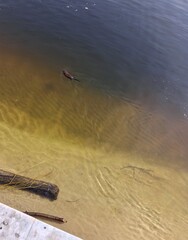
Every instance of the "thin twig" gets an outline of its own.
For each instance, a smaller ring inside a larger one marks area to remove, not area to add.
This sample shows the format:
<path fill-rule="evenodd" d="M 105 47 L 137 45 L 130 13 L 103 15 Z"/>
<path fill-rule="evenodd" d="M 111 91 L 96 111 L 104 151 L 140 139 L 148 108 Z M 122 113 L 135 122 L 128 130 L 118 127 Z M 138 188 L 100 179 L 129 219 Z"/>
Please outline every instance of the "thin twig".
<path fill-rule="evenodd" d="M 31 216 L 36 217 L 42 218 L 50 220 L 55 221 L 62 223 L 66 223 L 67 221 L 64 220 L 64 218 L 59 217 L 43 213 L 37 212 L 31 212 L 26 211 L 22 212 L 24 213 Z"/>
<path fill-rule="evenodd" d="M 65 200 L 65 201 L 70 203 L 75 202 L 77 202 L 81 199 L 77 199 L 75 200 Z"/>

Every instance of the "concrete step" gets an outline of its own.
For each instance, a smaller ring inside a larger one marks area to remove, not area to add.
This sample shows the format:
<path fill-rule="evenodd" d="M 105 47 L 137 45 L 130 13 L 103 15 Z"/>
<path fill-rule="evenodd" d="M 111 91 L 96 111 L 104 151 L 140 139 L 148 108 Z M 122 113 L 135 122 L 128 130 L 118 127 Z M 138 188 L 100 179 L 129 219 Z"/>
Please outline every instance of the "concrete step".
<path fill-rule="evenodd" d="M 43 222 L 30 216 L 10 207 L 0 203 L 0 240 L 81 240 L 81 239 L 64 231 L 63 231 Z"/>

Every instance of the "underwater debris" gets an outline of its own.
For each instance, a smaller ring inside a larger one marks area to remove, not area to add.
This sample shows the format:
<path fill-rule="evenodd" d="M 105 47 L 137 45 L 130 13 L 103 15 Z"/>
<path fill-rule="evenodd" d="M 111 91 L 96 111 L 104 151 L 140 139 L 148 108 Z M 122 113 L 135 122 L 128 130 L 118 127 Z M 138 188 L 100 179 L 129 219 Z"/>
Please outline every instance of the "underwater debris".
<path fill-rule="evenodd" d="M 0 169 L 0 184 L 5 184 L 10 185 L 22 190 L 29 191 L 36 194 L 47 198 L 51 200 L 56 200 L 59 192 L 59 189 L 57 185 L 47 182 L 33 179 L 29 178 L 19 175 L 15 174 L 10 172 L 4 171 Z"/>

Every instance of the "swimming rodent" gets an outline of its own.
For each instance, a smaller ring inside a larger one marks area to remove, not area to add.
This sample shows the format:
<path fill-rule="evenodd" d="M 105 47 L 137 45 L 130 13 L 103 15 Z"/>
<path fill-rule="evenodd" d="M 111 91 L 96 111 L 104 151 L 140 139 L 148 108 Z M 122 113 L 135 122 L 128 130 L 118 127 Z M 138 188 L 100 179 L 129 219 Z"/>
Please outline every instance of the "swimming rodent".
<path fill-rule="evenodd" d="M 61 71 L 63 72 L 63 73 L 65 77 L 66 77 L 71 80 L 79 81 L 80 83 L 80 80 L 79 80 L 65 69 Z"/>

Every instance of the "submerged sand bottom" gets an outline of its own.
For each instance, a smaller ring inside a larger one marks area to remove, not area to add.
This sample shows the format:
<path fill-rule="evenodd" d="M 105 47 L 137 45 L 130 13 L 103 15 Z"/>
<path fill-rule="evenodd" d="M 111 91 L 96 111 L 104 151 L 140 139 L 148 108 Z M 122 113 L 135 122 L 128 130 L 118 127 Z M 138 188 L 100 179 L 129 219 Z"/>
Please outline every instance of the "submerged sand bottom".
<path fill-rule="evenodd" d="M 2 186 L 0 193 L 1 202 L 11 206 L 19 210 L 40 211 L 65 217 L 68 223 L 63 225 L 51 224 L 80 237 L 86 239 L 169 239 L 186 239 L 188 235 L 187 225 L 188 223 L 188 192 L 187 188 L 188 178 L 187 173 L 182 170 L 164 167 L 154 164 L 147 163 L 142 157 L 123 154 L 110 154 L 90 149 L 84 149 L 61 142 L 49 141 L 9 127 L 2 123 L 0 124 L 1 136 L 1 142 L 0 146 L 1 152 L 1 168 L 31 177 L 56 183 L 60 189 L 60 193 L 58 199 L 52 202 L 29 193 L 13 189 L 9 186 Z"/>
<path fill-rule="evenodd" d="M 38 63 L 34 63 L 30 59 L 1 51 L 0 66 L 0 163 L 3 170 L 11 171 L 25 176 L 52 182 L 59 186 L 60 192 L 57 200 L 53 202 L 35 195 L 6 186 L 0 186 L 0 202 L 22 211 L 39 211 L 64 217 L 68 221 L 65 225 L 52 224 L 79 237 L 90 240 L 96 239 L 103 240 L 146 239 L 183 240 L 188 239 L 188 189 L 187 158 L 188 124 L 186 120 L 179 119 L 177 116 L 169 117 L 151 106 L 151 111 L 130 101 L 87 88 L 82 82 L 79 86 L 68 82 Z"/>

